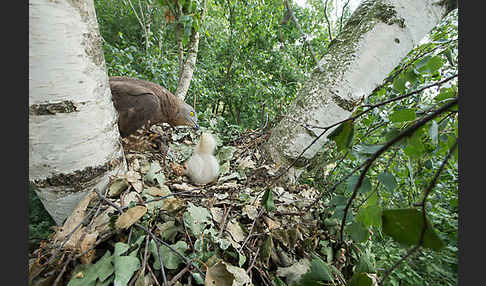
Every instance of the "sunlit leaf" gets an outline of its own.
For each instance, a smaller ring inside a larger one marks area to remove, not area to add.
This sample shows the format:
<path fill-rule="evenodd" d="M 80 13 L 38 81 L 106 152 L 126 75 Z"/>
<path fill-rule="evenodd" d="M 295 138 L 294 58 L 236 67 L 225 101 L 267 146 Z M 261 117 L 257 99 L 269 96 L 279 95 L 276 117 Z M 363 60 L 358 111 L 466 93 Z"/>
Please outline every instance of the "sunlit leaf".
<path fill-rule="evenodd" d="M 415 110 L 413 109 L 401 109 L 403 110 L 398 110 L 389 115 L 389 117 L 390 121 L 395 122 L 400 122 L 411 121 L 415 119 L 416 117 Z"/>

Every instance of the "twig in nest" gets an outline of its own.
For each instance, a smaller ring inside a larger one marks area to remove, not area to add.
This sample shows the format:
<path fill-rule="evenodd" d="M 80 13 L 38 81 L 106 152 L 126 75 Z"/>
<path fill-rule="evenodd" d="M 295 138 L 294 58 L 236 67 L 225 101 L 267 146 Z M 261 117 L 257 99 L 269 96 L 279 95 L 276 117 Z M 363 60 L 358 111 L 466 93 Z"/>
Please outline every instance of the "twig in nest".
<path fill-rule="evenodd" d="M 195 268 L 203 277 L 204 279 L 205 275 L 192 261 L 191 261 L 170 245 L 162 240 L 158 238 L 149 230 L 145 227 L 139 223 L 136 223 L 133 225 L 143 230 L 150 235 L 154 240 L 159 242 L 170 249 L 170 250 L 176 254 L 186 262 L 186 264 L 192 264 Z M 111 206 L 113 206 L 116 210 L 122 214 L 124 213 L 122 209 L 118 206 L 107 199 L 103 196 L 101 194 L 97 193 L 100 198 L 101 199 L 106 202 Z"/>
<path fill-rule="evenodd" d="M 189 232 L 188 234 L 187 228 L 185 224 L 184 220 L 182 220 L 182 224 L 184 228 L 185 233 L 189 241 L 191 248 L 194 249 L 194 244 L 193 246 L 192 239 L 190 237 Z"/>
<path fill-rule="evenodd" d="M 263 213 L 264 212 L 264 208 L 261 208 L 261 209 L 256 218 L 253 220 L 252 225 L 249 232 L 247 236 L 242 244 L 242 245 L 238 251 L 241 252 L 248 241 L 252 233 L 256 222 Z"/>
<path fill-rule="evenodd" d="M 162 286 L 158 283 L 158 281 L 150 266 L 150 264 L 147 264 L 147 267 L 153 279 L 158 286 Z"/>
<path fill-rule="evenodd" d="M 219 234 L 220 237 L 224 231 L 226 227 L 227 222 L 227 218 L 233 206 L 234 205 L 230 205 L 230 206 L 227 210 L 226 207 L 224 204 L 225 212 L 222 220 L 221 227 Z"/>
<path fill-rule="evenodd" d="M 184 268 L 177 274 L 172 278 L 168 285 L 169 286 L 173 285 L 178 280 L 187 272 L 190 270 L 190 264 L 187 264 L 185 268 Z"/>
<path fill-rule="evenodd" d="M 249 267 L 246 272 L 249 273 L 254 266 L 255 263 L 257 259 L 259 254 L 260 248 L 257 248 L 256 253 L 253 258 L 251 262 Z"/>
<path fill-rule="evenodd" d="M 145 274 L 141 272 L 145 270 L 147 264 L 148 252 L 148 245 L 149 237 L 147 234 L 145 241 L 144 257 L 143 261 L 142 266 L 139 270 L 137 274 L 132 280 L 129 284 L 129 286 L 133 286 L 133 284 L 137 281 L 139 276 L 143 274 L 142 279 L 145 279 L 144 275 Z"/>

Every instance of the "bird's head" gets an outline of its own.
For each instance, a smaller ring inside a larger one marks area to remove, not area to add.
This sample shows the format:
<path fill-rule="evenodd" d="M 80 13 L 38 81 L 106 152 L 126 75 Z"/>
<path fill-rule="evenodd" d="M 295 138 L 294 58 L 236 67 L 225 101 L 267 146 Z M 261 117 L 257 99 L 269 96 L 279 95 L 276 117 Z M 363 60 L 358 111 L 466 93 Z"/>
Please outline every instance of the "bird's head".
<path fill-rule="evenodd" d="M 184 125 L 189 126 L 197 130 L 199 129 L 198 121 L 196 112 L 195 111 L 191 106 L 185 103 L 184 103 L 179 110 L 177 117 L 175 119 L 174 125 L 178 126 L 179 125 Z"/>

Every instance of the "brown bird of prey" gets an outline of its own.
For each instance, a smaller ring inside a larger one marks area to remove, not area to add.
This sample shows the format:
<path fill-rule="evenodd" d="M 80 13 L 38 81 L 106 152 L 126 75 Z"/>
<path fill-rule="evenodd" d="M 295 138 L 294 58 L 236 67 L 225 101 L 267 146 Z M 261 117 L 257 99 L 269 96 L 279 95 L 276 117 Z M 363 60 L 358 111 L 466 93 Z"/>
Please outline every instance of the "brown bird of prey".
<path fill-rule="evenodd" d="M 196 113 L 192 107 L 161 86 L 152 82 L 128 77 L 115 76 L 109 78 L 111 92 L 115 108 L 119 116 L 118 123 L 120 135 L 126 137 L 133 133 L 138 129 L 148 123 L 151 125 L 166 122 L 172 127 L 185 125 L 192 127 L 197 130 L 199 127 Z"/>

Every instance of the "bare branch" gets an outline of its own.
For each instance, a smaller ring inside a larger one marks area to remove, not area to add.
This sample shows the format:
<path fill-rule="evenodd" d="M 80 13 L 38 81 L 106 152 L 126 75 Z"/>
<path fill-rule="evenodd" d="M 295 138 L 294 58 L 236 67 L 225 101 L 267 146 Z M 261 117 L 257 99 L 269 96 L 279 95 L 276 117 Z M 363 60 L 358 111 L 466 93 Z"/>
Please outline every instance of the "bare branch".
<path fill-rule="evenodd" d="M 402 139 L 406 137 L 410 136 L 419 128 L 429 121 L 446 111 L 457 103 L 457 96 L 455 99 L 436 110 L 432 113 L 424 117 L 411 126 L 406 129 L 399 134 L 394 138 L 388 142 L 372 155 L 365 163 L 364 169 L 362 171 L 357 183 L 354 188 L 353 192 L 344 210 L 344 214 L 342 219 L 340 233 L 340 242 L 343 243 L 343 232 L 347 214 L 352 203 L 356 196 L 361 185 L 368 170 L 371 166 L 374 161 L 383 153 L 393 145 L 398 142 Z"/>
<path fill-rule="evenodd" d="M 419 241 L 417 245 L 407 252 L 407 254 L 398 261 L 389 269 L 385 272 L 380 281 L 378 285 L 382 285 L 383 283 L 394 270 L 404 261 L 412 254 L 418 250 L 422 246 L 425 236 L 425 232 L 427 228 L 426 209 L 426 201 L 430 193 L 435 186 L 438 178 L 456 148 L 458 144 L 457 139 L 450 149 L 447 155 L 436 172 L 433 178 L 427 188 L 424 192 L 424 196 L 422 200 L 418 205 L 422 207 L 422 214 L 424 222 L 424 225 L 422 229 Z"/>
<path fill-rule="evenodd" d="M 305 41 L 306 45 L 307 45 L 316 65 L 320 72 L 324 72 L 323 68 L 319 65 L 319 62 L 314 51 L 306 34 L 303 32 L 301 27 L 291 8 L 289 3 L 288 0 L 285 0 L 285 5 L 290 16 L 296 25 L 297 28 L 299 32 L 303 37 Z"/>

